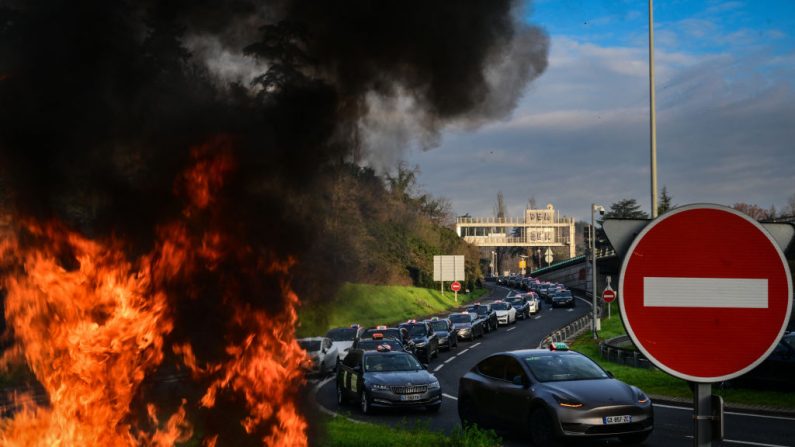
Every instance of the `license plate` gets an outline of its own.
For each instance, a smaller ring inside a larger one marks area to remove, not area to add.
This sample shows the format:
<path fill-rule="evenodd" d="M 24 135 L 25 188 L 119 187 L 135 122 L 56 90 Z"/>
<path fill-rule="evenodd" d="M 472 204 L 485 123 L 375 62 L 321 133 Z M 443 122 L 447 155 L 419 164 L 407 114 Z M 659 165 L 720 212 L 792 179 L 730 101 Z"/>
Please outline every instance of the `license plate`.
<path fill-rule="evenodd" d="M 401 401 L 413 401 L 420 400 L 422 396 L 421 394 L 413 394 L 409 395 L 401 395 L 400 398 Z"/>
<path fill-rule="evenodd" d="M 604 425 L 605 424 L 614 424 L 631 423 L 633 418 L 629 415 L 624 415 L 622 416 L 607 416 L 603 418 Z"/>

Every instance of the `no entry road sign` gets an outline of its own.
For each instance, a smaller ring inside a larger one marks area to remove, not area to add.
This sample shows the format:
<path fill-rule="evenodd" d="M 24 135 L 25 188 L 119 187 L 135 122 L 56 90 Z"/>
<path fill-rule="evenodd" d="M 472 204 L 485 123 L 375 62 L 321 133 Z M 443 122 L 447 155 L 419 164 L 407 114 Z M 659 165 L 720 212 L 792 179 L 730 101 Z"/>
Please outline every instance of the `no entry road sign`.
<path fill-rule="evenodd" d="M 603 297 L 602 295 L 603 300 L 607 303 L 613 302 L 616 296 L 615 291 L 611 289 L 607 289 L 603 291 Z"/>
<path fill-rule="evenodd" d="M 451 283 L 450 287 L 452 291 L 457 292 L 461 290 L 461 285 L 458 281 L 454 281 L 456 282 Z"/>
<path fill-rule="evenodd" d="M 705 383 L 718 382 L 736 377 L 754 368 L 772 351 L 785 330 L 792 308 L 792 282 L 789 269 L 781 249 L 759 223 L 738 211 L 718 205 L 688 205 L 669 212 L 648 224 L 634 240 L 623 262 L 619 281 L 620 309 L 627 331 L 639 349 L 658 367 L 675 376 L 690 381 Z"/>

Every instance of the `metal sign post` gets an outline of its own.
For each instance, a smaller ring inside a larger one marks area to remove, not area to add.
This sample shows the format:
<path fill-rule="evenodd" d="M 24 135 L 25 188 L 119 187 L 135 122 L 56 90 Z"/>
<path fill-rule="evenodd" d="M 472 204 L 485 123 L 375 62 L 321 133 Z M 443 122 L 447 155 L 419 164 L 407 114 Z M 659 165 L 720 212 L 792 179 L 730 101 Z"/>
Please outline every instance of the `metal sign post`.
<path fill-rule="evenodd" d="M 712 424 L 713 420 L 712 409 L 712 396 L 710 383 L 695 383 L 691 385 L 694 390 L 694 447 L 711 447 L 712 443 Z"/>

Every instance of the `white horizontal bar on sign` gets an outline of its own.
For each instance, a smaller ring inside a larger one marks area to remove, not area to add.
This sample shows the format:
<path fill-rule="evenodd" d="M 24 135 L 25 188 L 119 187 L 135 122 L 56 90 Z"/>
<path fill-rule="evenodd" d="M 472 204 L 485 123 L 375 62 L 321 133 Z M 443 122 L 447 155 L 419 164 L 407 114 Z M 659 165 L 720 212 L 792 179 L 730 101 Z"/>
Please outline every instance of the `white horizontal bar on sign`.
<path fill-rule="evenodd" d="M 768 279 L 720 278 L 650 277 L 644 277 L 644 307 L 696 307 L 719 308 L 768 308 Z"/>

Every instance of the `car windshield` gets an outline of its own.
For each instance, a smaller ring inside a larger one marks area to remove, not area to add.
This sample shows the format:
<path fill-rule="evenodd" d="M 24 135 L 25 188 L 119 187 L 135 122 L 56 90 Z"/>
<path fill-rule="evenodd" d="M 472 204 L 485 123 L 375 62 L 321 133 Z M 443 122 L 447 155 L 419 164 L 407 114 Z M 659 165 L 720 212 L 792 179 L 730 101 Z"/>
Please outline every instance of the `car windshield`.
<path fill-rule="evenodd" d="M 319 340 L 299 340 L 300 347 L 309 352 L 313 352 L 320 351 L 321 343 Z"/>
<path fill-rule="evenodd" d="M 424 336 L 427 334 L 427 330 L 425 326 L 426 325 L 421 325 L 417 324 L 419 325 L 412 325 L 408 327 L 409 335 L 410 336 L 414 337 L 419 336 Z"/>
<path fill-rule="evenodd" d="M 586 357 L 581 355 L 530 355 L 523 359 L 536 379 L 541 382 L 604 379 L 609 377 L 601 368 L 592 361 Z"/>
<path fill-rule="evenodd" d="M 399 351 L 403 350 L 399 342 L 393 339 L 381 340 L 376 340 L 370 339 L 368 340 L 362 340 L 358 342 L 357 348 L 367 351 L 371 351 L 376 350 L 378 346 L 385 345 L 389 346 L 392 351 Z"/>
<path fill-rule="evenodd" d="M 375 355 L 369 355 L 365 357 L 365 372 L 383 372 L 406 371 L 412 371 L 421 369 L 420 365 L 413 355 L 402 353 L 394 353 L 386 354 L 380 353 Z"/>
<path fill-rule="evenodd" d="M 492 305 L 492 308 L 495 310 L 508 310 L 512 307 L 510 303 L 505 302 L 503 303 L 496 303 Z"/>
<path fill-rule="evenodd" d="M 490 311 L 490 309 L 486 307 L 482 306 L 477 308 L 477 313 L 480 315 L 485 315 L 489 313 Z"/>
<path fill-rule="evenodd" d="M 393 328 L 386 329 L 368 329 L 359 337 L 363 339 L 368 339 L 373 338 L 373 334 L 379 333 L 383 335 L 384 338 L 389 338 L 400 339 L 400 333 L 399 329 Z"/>
<path fill-rule="evenodd" d="M 326 337 L 330 338 L 333 341 L 352 341 L 355 339 L 357 330 L 353 328 L 337 328 L 327 331 Z"/>
<path fill-rule="evenodd" d="M 450 320 L 454 323 L 468 323 L 472 320 L 468 314 L 457 314 L 455 315 L 450 315 Z"/>
<path fill-rule="evenodd" d="M 570 291 L 561 291 L 556 294 L 556 298 L 557 297 L 565 298 L 572 297 L 572 295 Z"/>
<path fill-rule="evenodd" d="M 430 326 L 432 327 L 434 331 L 447 331 L 448 327 L 447 322 L 439 320 L 440 321 L 433 321 L 429 322 Z"/>

